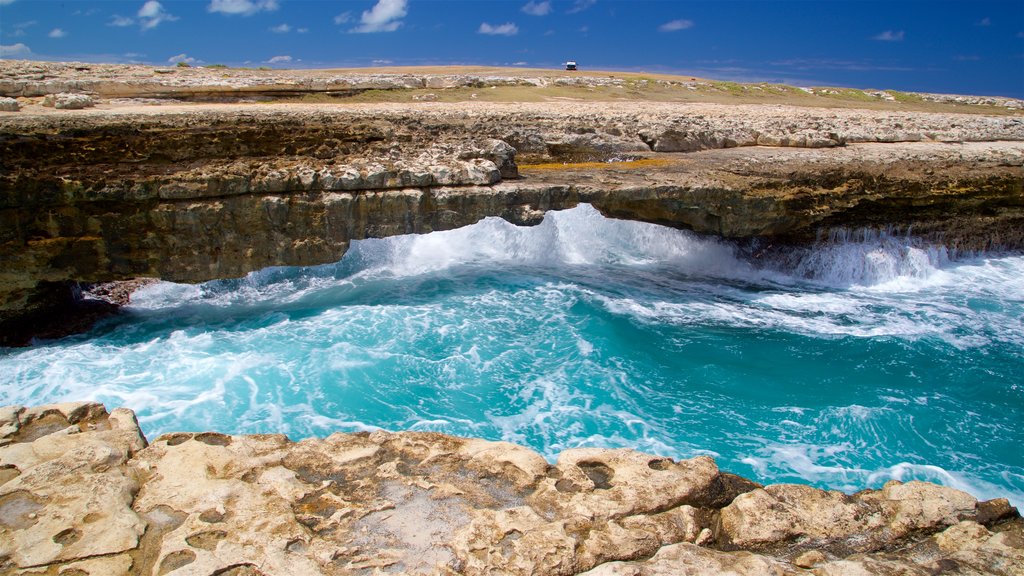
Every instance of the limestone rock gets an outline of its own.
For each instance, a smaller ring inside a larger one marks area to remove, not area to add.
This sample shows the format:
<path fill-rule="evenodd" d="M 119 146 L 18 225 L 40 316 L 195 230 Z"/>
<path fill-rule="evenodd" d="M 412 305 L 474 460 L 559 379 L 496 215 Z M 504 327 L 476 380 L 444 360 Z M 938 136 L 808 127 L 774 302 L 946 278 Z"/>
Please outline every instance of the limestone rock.
<path fill-rule="evenodd" d="M 13 98 L 5 97 L 0 97 L 0 111 L 5 112 L 16 112 L 19 110 L 20 106 L 17 100 Z"/>
<path fill-rule="evenodd" d="M 75 110 L 95 106 L 95 102 L 94 98 L 86 94 L 70 93 L 58 93 L 56 94 L 47 94 L 43 102 L 43 106 L 59 109 Z"/>
<path fill-rule="evenodd" d="M 144 100 L 131 109 L 97 110 L 84 114 L 39 109 L 0 117 L 0 316 L 0 345 L 25 345 L 34 328 L 73 308 L 77 285 L 145 277 L 191 282 L 239 276 L 267 266 L 312 265 L 339 260 L 353 239 L 445 230 L 497 215 L 517 224 L 537 224 L 545 212 L 590 202 L 606 216 L 651 222 L 739 239 L 770 238 L 774 246 L 806 244 L 831 227 L 902 227 L 962 250 L 1024 246 L 1020 193 L 1024 162 L 1024 124 L 1016 113 L 952 113 L 667 102 L 558 102 L 387 104 L 156 107 Z M 265 71 L 186 68 L 165 75 L 152 67 L 0 61 L 0 93 L 21 97 L 43 96 L 54 107 L 88 104 L 91 97 L 222 97 L 426 87 L 571 85 L 586 88 L 623 86 L 623 78 L 565 78 L 452 75 L 442 79 L 404 74 L 339 74 L 326 71 Z"/>
<path fill-rule="evenodd" d="M 648 560 L 629 562 L 614 562 L 603 564 L 592 570 L 581 574 L 587 576 L 695 576 L 707 574 L 734 574 L 738 576 L 773 576 L 798 573 L 793 568 L 775 559 L 747 552 L 727 553 L 686 543 L 681 543 L 662 548 Z"/>
<path fill-rule="evenodd" d="M 968 494 L 951 488 L 915 481 L 904 484 L 892 480 L 881 490 L 848 495 L 839 492 L 818 490 L 808 486 L 779 484 L 742 494 L 721 511 L 719 541 L 725 548 L 748 549 L 775 549 L 784 543 L 829 550 L 842 554 L 878 549 L 912 532 L 939 530 L 967 518 L 974 518 L 976 500 Z"/>
<path fill-rule="evenodd" d="M 530 575 L 797 574 L 808 568 L 819 574 L 922 574 L 955 570 L 975 574 L 1019 574 L 1024 567 L 1024 520 L 998 504 L 975 507 L 970 495 L 918 481 L 848 495 L 792 485 L 761 486 L 720 472 L 708 456 L 679 461 L 623 450 L 580 449 L 565 451 L 553 466 L 531 450 L 511 444 L 427 433 L 356 433 L 292 442 L 282 435 L 231 436 L 212 432 L 166 434 L 146 447 L 132 413 L 88 402 L 36 407 L 0 407 L 0 572 L 17 574 L 114 575 L 309 574 L 340 575 L 368 573 Z"/>
<path fill-rule="evenodd" d="M 23 569 L 103 555 L 110 555 L 136 549 L 146 525 L 130 507 L 139 485 L 125 466 L 130 458 L 146 445 L 132 412 L 120 408 L 108 415 L 100 404 L 78 403 L 32 408 L 12 407 L 5 409 L 0 422 L 0 468 L 7 471 L 7 479 L 0 487 L 0 558 L 5 558 L 12 566 Z"/>

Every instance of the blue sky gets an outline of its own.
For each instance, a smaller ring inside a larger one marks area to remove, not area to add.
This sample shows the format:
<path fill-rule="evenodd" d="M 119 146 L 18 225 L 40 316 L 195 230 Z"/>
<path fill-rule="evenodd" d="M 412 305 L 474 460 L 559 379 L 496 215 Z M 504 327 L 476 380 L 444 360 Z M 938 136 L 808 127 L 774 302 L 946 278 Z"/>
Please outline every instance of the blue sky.
<path fill-rule="evenodd" d="M 1024 0 L 728 0 L 706 1 L 578 0 L 459 1 L 441 0 L 63 0 L 0 0 L 0 57 L 161 64 L 177 63 L 294 67 L 463 64 L 557 67 L 566 60 L 577 60 L 581 68 L 675 72 L 739 81 L 778 81 L 801 85 L 830 85 L 1024 97 Z"/>

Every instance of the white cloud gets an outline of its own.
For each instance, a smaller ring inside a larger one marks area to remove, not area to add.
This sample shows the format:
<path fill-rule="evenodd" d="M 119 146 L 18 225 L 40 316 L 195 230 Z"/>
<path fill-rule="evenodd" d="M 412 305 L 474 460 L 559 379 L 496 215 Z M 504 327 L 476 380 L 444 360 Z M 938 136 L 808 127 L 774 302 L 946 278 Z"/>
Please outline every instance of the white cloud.
<path fill-rule="evenodd" d="M 48 33 L 48 37 L 53 38 L 63 38 L 68 34 L 60 28 L 55 28 Z"/>
<path fill-rule="evenodd" d="M 0 45 L 0 58 L 4 58 L 24 56 L 31 54 L 29 47 L 22 43 L 18 43 L 11 45 Z"/>
<path fill-rule="evenodd" d="M 489 35 L 496 35 L 513 36 L 518 33 L 518 27 L 513 23 L 507 23 L 495 26 L 493 26 L 487 23 L 481 23 L 477 33 Z"/>
<path fill-rule="evenodd" d="M 210 12 L 231 15 L 240 15 L 249 16 L 262 11 L 273 11 L 277 10 L 279 6 L 277 0 L 212 0 L 206 9 Z"/>
<path fill-rule="evenodd" d="M 571 14 L 581 12 L 586 10 L 593 6 L 596 2 L 596 0 L 576 0 L 571 8 L 566 13 Z"/>
<path fill-rule="evenodd" d="M 372 64 L 380 66 L 387 65 L 389 65 L 393 63 L 393 61 L 388 59 L 374 59 L 373 61 L 372 59 Z"/>
<path fill-rule="evenodd" d="M 692 28 L 694 25 L 693 21 L 685 19 L 677 19 L 665 23 L 658 27 L 658 30 L 662 32 L 673 32 Z"/>
<path fill-rule="evenodd" d="M 296 29 L 296 32 L 300 34 L 304 34 L 309 32 L 309 29 L 304 27 L 302 28 L 300 28 Z"/>
<path fill-rule="evenodd" d="M 196 58 L 190 57 L 184 53 L 168 58 L 168 63 L 179 63 L 183 62 L 187 64 L 193 64 L 197 62 Z"/>
<path fill-rule="evenodd" d="M 342 13 L 335 16 L 333 20 L 335 24 L 339 25 L 344 24 L 352 20 L 352 15 L 350 11 L 347 11 Z"/>
<path fill-rule="evenodd" d="M 524 5 L 521 10 L 526 14 L 536 16 L 544 16 L 550 13 L 552 8 L 550 1 L 543 1 L 539 2 L 531 1 Z"/>
<path fill-rule="evenodd" d="M 977 22 L 976 23 L 977 26 L 986 27 L 991 26 L 991 18 L 989 17 L 984 17 L 984 18 Z"/>
<path fill-rule="evenodd" d="M 107 25 L 117 27 L 126 27 L 134 25 L 135 21 L 129 17 L 124 17 L 115 14 L 111 18 Z"/>
<path fill-rule="evenodd" d="M 279 24 L 268 29 L 272 32 L 282 34 L 287 33 L 291 31 L 291 26 L 286 23 Z"/>
<path fill-rule="evenodd" d="M 16 0 L 0 0 L 0 5 L 7 5 L 11 4 Z"/>
<path fill-rule="evenodd" d="M 137 13 L 142 30 L 154 28 L 164 21 L 176 21 L 178 18 L 167 12 L 159 1 L 155 0 L 147 0 Z"/>
<path fill-rule="evenodd" d="M 879 41 L 894 42 L 904 41 L 904 31 L 898 31 L 886 30 L 871 38 Z"/>
<path fill-rule="evenodd" d="M 288 55 L 278 55 L 280 56 L 275 56 L 266 61 L 271 64 L 276 64 L 289 63 L 293 61 L 292 57 Z"/>
<path fill-rule="evenodd" d="M 398 29 L 402 24 L 401 19 L 407 15 L 407 0 L 378 0 L 371 10 L 362 12 L 360 25 L 351 32 L 367 33 L 380 32 L 392 32 Z"/>

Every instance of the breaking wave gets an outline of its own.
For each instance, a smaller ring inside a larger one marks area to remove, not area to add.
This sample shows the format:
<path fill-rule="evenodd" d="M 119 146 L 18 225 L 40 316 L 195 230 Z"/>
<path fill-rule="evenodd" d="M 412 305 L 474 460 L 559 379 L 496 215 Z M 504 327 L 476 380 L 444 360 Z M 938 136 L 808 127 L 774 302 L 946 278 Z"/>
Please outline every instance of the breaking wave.
<path fill-rule="evenodd" d="M 524 443 L 552 458 L 567 447 L 629 447 L 675 457 L 712 454 L 723 468 L 767 482 L 799 481 L 848 491 L 894 479 L 926 479 L 1024 504 L 1024 429 L 1018 421 L 1024 402 L 1019 375 L 1024 367 L 1024 257 L 1014 254 L 961 256 L 893 234 L 855 234 L 768 262 L 747 259 L 734 244 L 648 224 L 605 219 L 589 205 L 571 210 L 549 214 L 541 225 L 525 229 L 494 218 L 454 231 L 355 242 L 341 262 L 318 267 L 265 269 L 242 278 L 192 286 L 159 282 L 136 293 L 127 314 L 102 324 L 90 333 L 19 350 L 0 350 L 0 404 L 92 399 L 135 409 L 147 434 L 210 429 L 232 433 L 283 432 L 294 438 L 376 428 L 438 431 Z"/>

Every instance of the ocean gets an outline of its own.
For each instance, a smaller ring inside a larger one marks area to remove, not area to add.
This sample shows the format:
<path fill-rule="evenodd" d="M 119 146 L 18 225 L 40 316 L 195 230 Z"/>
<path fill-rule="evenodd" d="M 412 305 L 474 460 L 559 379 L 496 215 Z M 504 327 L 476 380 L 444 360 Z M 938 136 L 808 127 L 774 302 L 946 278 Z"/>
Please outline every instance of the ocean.
<path fill-rule="evenodd" d="M 213 430 L 228 433 L 284 433 L 293 439 L 372 429 L 433 431 L 521 443 L 554 460 L 560 451 L 575 447 L 626 447 L 676 458 L 711 454 L 722 469 L 765 483 L 794 482 L 847 491 L 880 486 L 889 480 L 923 479 L 966 490 L 981 498 L 1004 497 L 1024 506 L 1024 255 L 1017 253 L 954 254 L 894 232 L 837 232 L 814 247 L 756 260 L 730 242 L 648 224 L 607 219 L 588 205 L 548 215 L 537 227 L 517 227 L 496 218 L 454 231 L 355 242 L 341 262 L 315 267 L 266 269 L 238 279 L 187 285 L 160 282 L 138 291 L 124 314 L 98 324 L 91 332 L 22 349 L 0 349 L 0 405 L 92 400 L 134 409 L 149 439 L 166 432 Z"/>

